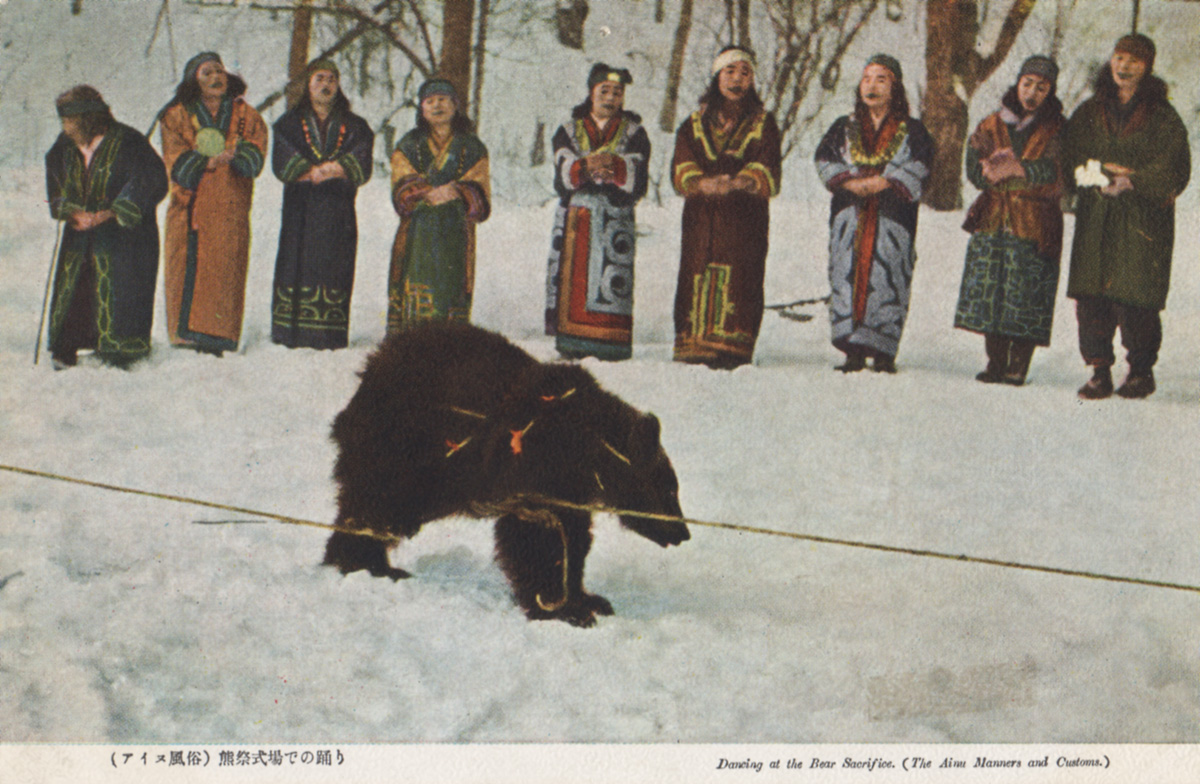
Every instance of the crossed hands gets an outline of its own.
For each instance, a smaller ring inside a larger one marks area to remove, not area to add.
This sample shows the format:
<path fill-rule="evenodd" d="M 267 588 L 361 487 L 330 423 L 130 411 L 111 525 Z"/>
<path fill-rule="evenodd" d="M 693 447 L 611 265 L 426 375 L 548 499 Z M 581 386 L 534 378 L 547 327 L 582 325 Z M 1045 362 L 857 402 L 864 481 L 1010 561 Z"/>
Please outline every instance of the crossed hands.
<path fill-rule="evenodd" d="M 740 175 L 736 177 L 726 174 L 701 177 L 695 181 L 694 192 L 700 195 L 716 197 L 725 196 L 737 191 L 742 191 L 753 194 L 757 189 L 757 182 L 751 177 L 744 175 Z"/>
<path fill-rule="evenodd" d="M 1026 176 L 1024 168 L 1011 148 L 1006 147 L 995 151 L 987 158 L 981 161 L 982 173 L 989 183 L 996 185 L 1008 179 L 1022 178 Z"/>
<path fill-rule="evenodd" d="M 345 178 L 346 174 L 343 166 L 338 161 L 327 161 L 309 169 L 306 173 L 297 179 L 301 182 L 309 182 L 313 184 L 319 184 L 325 181 L 340 178 Z"/>
<path fill-rule="evenodd" d="M 840 186 L 859 198 L 868 198 L 876 195 L 888 189 L 891 185 L 889 181 L 880 175 L 874 175 L 849 179 Z"/>
<path fill-rule="evenodd" d="M 584 164 L 588 177 L 594 182 L 604 184 L 611 184 L 614 180 L 617 157 L 611 153 L 601 151 L 590 154 L 584 158 Z"/>
<path fill-rule="evenodd" d="M 453 181 L 433 188 L 424 195 L 423 201 L 431 206 L 437 206 L 448 203 L 462 198 L 457 186 Z"/>
<path fill-rule="evenodd" d="M 206 166 L 206 171 L 214 171 L 218 166 L 228 164 L 233 158 L 236 152 L 231 149 L 227 149 L 219 154 L 208 159 Z"/>
<path fill-rule="evenodd" d="M 1126 191 L 1133 190 L 1133 186 L 1129 176 L 1134 173 L 1132 169 L 1117 164 L 1109 163 L 1105 163 L 1102 168 L 1106 172 L 1111 175 L 1111 181 L 1109 185 L 1100 189 L 1101 194 L 1111 197 L 1114 197 Z"/>
<path fill-rule="evenodd" d="M 96 227 L 115 217 L 115 213 L 111 210 L 104 210 L 96 212 L 78 211 L 71 214 L 67 219 L 70 224 L 71 228 L 77 231 L 87 231 Z"/>

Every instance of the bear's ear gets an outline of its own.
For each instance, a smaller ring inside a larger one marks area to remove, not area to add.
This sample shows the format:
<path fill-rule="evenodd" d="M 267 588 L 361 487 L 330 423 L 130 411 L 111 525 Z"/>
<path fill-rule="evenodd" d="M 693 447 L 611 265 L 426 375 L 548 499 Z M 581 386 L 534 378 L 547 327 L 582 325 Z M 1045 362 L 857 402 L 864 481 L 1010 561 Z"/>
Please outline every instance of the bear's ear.
<path fill-rule="evenodd" d="M 639 415 L 634 422 L 630 435 L 629 449 L 632 457 L 640 463 L 648 461 L 655 456 L 660 448 L 661 424 L 653 413 L 645 413 Z"/>

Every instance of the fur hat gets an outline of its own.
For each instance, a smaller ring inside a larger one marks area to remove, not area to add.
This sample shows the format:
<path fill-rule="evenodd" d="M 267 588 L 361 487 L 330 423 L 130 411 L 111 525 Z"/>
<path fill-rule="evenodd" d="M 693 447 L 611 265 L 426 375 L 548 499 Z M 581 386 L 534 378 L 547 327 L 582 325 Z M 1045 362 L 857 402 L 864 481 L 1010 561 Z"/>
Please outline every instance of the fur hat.
<path fill-rule="evenodd" d="M 1052 58 L 1041 55 L 1033 55 L 1026 59 L 1022 65 L 1018 74 L 1018 81 L 1024 76 L 1030 74 L 1041 77 L 1054 86 L 1056 82 L 1059 70 L 1057 63 Z"/>
<path fill-rule="evenodd" d="M 1131 55 L 1145 62 L 1147 75 L 1152 72 L 1156 55 L 1156 47 L 1151 38 L 1141 34 L 1129 34 L 1119 39 L 1114 48 L 1114 53 L 1121 52 Z"/>

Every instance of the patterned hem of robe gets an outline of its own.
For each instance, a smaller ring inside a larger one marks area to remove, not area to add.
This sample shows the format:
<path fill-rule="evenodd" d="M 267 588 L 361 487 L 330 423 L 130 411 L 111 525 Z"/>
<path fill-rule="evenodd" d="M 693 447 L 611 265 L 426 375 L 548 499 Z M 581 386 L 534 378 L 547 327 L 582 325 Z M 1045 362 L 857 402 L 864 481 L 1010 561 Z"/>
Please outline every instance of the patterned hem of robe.
<path fill-rule="evenodd" d="M 1057 265 L 1036 255 L 1036 242 L 1007 235 L 978 232 L 972 235 L 967 249 L 962 282 L 955 312 L 954 327 L 969 331 L 1031 341 L 1040 346 L 1049 346 L 1060 270 Z"/>

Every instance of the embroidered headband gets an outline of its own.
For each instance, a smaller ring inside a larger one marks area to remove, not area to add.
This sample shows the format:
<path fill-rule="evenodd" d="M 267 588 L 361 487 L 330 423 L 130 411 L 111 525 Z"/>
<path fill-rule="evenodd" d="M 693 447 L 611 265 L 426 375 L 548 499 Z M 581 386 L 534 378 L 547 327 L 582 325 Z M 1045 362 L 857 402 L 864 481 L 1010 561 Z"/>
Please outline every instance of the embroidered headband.
<path fill-rule="evenodd" d="M 208 62 L 215 62 L 224 65 L 218 53 L 211 52 L 203 52 L 192 57 L 185 66 L 183 74 L 184 81 L 195 77 L 198 70 L 202 65 Z"/>
<path fill-rule="evenodd" d="M 900 64 L 896 58 L 884 53 L 878 53 L 871 57 L 867 62 L 863 69 L 871 65 L 879 65 L 891 71 L 897 82 L 903 82 L 903 76 Z"/>
<path fill-rule="evenodd" d="M 755 68 L 755 63 L 754 56 L 749 52 L 743 49 L 737 48 L 728 48 L 720 53 L 715 59 L 712 66 L 711 72 L 714 76 L 721 72 L 724 68 L 735 62 L 746 62 L 753 71 Z"/>
<path fill-rule="evenodd" d="M 340 81 L 340 71 L 334 62 L 329 59 L 318 59 L 309 64 L 307 71 L 310 77 L 318 71 L 327 71 L 332 72 Z"/>
<path fill-rule="evenodd" d="M 97 99 L 80 99 L 69 101 L 56 107 L 58 116 L 61 117 L 71 117 L 91 113 L 104 112 L 109 111 L 109 107 L 103 100 Z"/>
<path fill-rule="evenodd" d="M 419 89 L 418 94 L 418 99 L 421 103 L 427 98 L 434 95 L 448 95 L 457 102 L 458 98 L 453 85 L 449 81 L 442 79 L 432 79 L 423 83 Z"/>
<path fill-rule="evenodd" d="M 616 69 L 604 63 L 597 63 L 590 70 L 587 82 L 589 91 L 597 85 L 606 82 L 611 82 L 626 85 L 632 84 L 632 77 L 630 72 L 626 69 Z"/>

